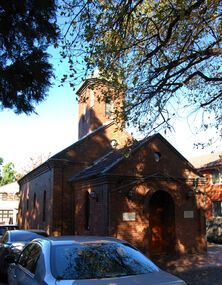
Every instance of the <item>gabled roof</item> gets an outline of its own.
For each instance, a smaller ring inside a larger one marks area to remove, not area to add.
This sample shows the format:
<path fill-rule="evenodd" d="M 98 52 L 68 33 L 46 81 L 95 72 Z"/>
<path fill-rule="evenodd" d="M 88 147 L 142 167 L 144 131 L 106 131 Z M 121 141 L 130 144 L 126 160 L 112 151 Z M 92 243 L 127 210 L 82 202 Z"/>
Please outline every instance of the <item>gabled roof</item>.
<path fill-rule="evenodd" d="M 102 176 L 106 174 L 112 169 L 119 163 L 124 160 L 128 158 L 128 156 L 132 154 L 142 146 L 146 143 L 157 137 L 170 147 L 172 151 L 176 152 L 177 155 L 183 160 L 192 168 L 196 170 L 193 165 L 192 165 L 165 139 L 159 134 L 156 134 L 136 142 L 132 145 L 121 149 L 111 151 L 102 157 L 97 160 L 90 166 L 81 171 L 72 177 L 69 181 L 72 182 L 86 179 L 91 177 Z"/>

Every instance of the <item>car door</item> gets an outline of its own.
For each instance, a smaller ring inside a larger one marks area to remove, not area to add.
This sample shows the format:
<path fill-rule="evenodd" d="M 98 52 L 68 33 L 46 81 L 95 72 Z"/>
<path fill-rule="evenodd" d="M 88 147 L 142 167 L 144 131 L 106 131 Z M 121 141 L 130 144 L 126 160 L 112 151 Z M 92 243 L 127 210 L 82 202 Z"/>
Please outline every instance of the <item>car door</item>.
<path fill-rule="evenodd" d="M 1 239 L 0 244 L 0 275 L 5 274 L 6 268 L 5 261 L 5 257 L 8 253 L 8 244 L 9 236 L 8 232 L 5 232 Z"/>
<path fill-rule="evenodd" d="M 38 261 L 41 254 L 41 247 L 36 243 L 31 243 L 23 250 L 16 264 L 10 266 L 10 268 L 8 272 L 8 276 L 9 284 L 12 285 L 35 285 L 40 284 L 35 275 L 38 265 Z"/>

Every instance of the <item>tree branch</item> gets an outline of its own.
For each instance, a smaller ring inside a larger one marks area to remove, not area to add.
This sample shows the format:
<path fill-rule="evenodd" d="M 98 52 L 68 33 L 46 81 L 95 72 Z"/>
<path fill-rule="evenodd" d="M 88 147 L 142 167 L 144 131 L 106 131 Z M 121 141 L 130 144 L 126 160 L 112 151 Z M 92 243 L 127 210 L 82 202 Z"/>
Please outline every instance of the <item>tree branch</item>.
<path fill-rule="evenodd" d="M 203 108 L 209 105 L 221 97 L 222 97 L 222 92 L 221 92 L 216 96 L 214 97 L 209 101 L 201 104 L 200 107 Z"/>
<path fill-rule="evenodd" d="M 192 53 L 183 57 L 182 58 L 171 61 L 168 65 L 165 65 L 161 67 L 155 69 L 153 73 L 154 73 L 154 77 L 156 77 L 156 73 L 165 71 L 169 69 L 171 69 L 180 65 L 189 60 L 194 59 L 201 56 L 207 56 L 205 55 L 212 56 L 221 55 L 222 53 L 222 48 L 213 48 L 213 47 L 221 42 L 221 39 L 218 39 L 218 40 L 214 42 L 209 46 L 203 50 L 200 50 L 194 53 Z M 208 59 L 208 57 L 205 58 Z"/>
<path fill-rule="evenodd" d="M 183 13 L 179 13 L 179 11 L 176 12 L 180 15 L 177 15 L 177 16 L 169 25 L 166 35 L 165 39 L 163 40 L 161 44 L 156 47 L 153 51 L 149 52 L 146 56 L 146 60 L 151 57 L 155 54 L 163 47 L 168 43 L 172 35 L 173 29 L 176 24 L 181 20 L 182 14 Z M 204 0 L 199 0 L 191 6 L 188 10 L 184 11 L 183 16 L 189 16 L 193 10 L 197 8 L 206 1 Z"/>

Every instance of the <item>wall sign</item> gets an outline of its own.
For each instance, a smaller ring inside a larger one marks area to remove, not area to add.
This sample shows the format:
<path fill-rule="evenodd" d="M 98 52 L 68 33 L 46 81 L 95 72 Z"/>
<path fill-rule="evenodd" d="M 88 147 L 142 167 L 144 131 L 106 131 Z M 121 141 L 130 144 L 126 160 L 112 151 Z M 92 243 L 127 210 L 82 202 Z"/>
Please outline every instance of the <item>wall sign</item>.
<path fill-rule="evenodd" d="M 122 216 L 123 217 L 123 221 L 135 221 L 136 219 L 136 213 L 134 212 L 124 212 Z"/>
<path fill-rule="evenodd" d="M 184 218 L 194 218 L 194 212 L 192 211 L 184 211 Z"/>

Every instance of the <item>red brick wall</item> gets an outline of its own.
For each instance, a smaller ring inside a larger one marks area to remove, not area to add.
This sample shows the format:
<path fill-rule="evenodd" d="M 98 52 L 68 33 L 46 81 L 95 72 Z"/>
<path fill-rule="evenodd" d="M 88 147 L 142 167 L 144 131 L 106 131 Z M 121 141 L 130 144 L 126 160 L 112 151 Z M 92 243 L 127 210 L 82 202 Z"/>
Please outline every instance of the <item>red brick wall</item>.
<path fill-rule="evenodd" d="M 113 173 L 117 174 L 123 172 L 123 168 L 125 174 L 131 176 L 142 174 L 154 175 L 158 173 L 164 174 L 167 177 L 175 177 L 194 178 L 199 176 L 195 173 L 193 167 L 184 159 L 180 157 L 176 151 L 172 151 L 172 148 L 158 137 L 157 136 L 153 138 L 151 142 L 147 143 L 141 147 L 135 152 L 130 155 L 126 155 L 126 159 L 121 162 L 115 169 Z M 156 152 L 160 153 L 161 156 L 159 162 L 155 162 L 154 153 Z M 130 165 L 130 167 L 127 166 Z"/>
<path fill-rule="evenodd" d="M 112 170 L 113 177 L 104 182 L 99 186 L 96 181 L 75 184 L 75 203 L 76 207 L 75 214 L 76 215 L 75 226 L 77 234 L 107 234 L 128 240 L 149 255 L 150 249 L 150 229 L 149 202 L 153 194 L 157 191 L 166 191 L 172 197 L 175 210 L 175 244 L 174 249 L 180 253 L 200 251 L 206 249 L 205 231 L 205 220 L 203 214 L 201 201 L 194 194 L 194 190 L 193 179 L 198 177 L 194 169 L 168 145 L 158 138 L 147 144 L 124 160 Z M 90 231 L 85 231 L 84 226 L 84 210 L 85 205 L 84 194 L 87 191 L 96 191 L 99 195 L 98 202 L 91 200 Z M 136 221 L 123 221 L 123 213 L 129 213 L 136 212 Z M 145 177 L 146 182 L 139 182 L 133 185 L 131 177 L 135 175 Z M 157 151 L 161 153 L 161 158 L 159 162 L 154 161 L 153 151 Z M 132 198 L 128 198 L 128 191 L 133 189 L 135 192 Z M 187 211 L 192 212 L 194 217 L 190 218 L 184 216 Z M 198 185 L 198 190 L 202 189 L 203 185 Z M 193 194 L 189 197 L 188 193 Z"/>
<path fill-rule="evenodd" d="M 174 250 L 179 253 L 195 252 L 199 252 L 206 249 L 205 231 L 205 220 L 201 209 L 197 207 L 197 203 L 195 196 L 187 197 L 188 186 L 174 181 L 155 181 L 138 184 L 132 188 L 135 190 L 133 197 L 129 198 L 127 194 L 131 186 L 127 187 L 127 177 L 125 181 L 121 180 L 120 185 L 118 180 L 112 179 L 112 181 L 108 180 L 99 186 L 94 185 L 88 181 L 87 184 L 83 183 L 76 183 L 74 188 L 75 194 L 75 234 L 100 235 L 109 235 L 126 240 L 138 247 L 148 255 L 150 254 L 150 230 L 150 206 L 149 202 L 153 194 L 159 190 L 166 191 L 173 199 L 175 210 L 175 241 Z M 86 191 L 96 191 L 98 195 L 98 201 L 90 198 L 90 226 L 89 230 L 85 230 L 85 195 Z M 123 221 L 123 213 L 132 213 L 133 211 L 136 215 L 136 221 Z M 193 211 L 193 218 L 184 218 L 184 211 Z"/>
<path fill-rule="evenodd" d="M 199 178 L 196 172 L 187 161 L 180 157 L 176 151 L 173 151 L 171 147 L 156 136 L 149 144 L 146 144 L 119 164 L 111 173 L 114 174 L 123 173 L 128 176 L 141 175 L 146 177 L 147 181 L 152 180 L 159 176 L 156 180 L 150 184 L 137 186 L 136 190 L 144 197 L 146 194 L 146 199 L 152 196 L 153 191 L 163 190 L 168 192 L 173 198 L 175 206 L 176 240 L 176 250 L 180 252 L 185 252 L 205 249 L 205 222 L 203 214 L 203 197 L 195 196 L 194 193 L 193 179 Z M 111 203 L 113 207 L 112 213 L 114 214 L 113 221 L 118 221 L 118 225 L 112 226 L 115 230 L 113 234 L 137 243 L 140 248 L 144 247 L 148 248 L 148 242 L 145 238 L 145 232 L 149 231 L 147 224 L 148 214 L 144 215 L 144 204 L 132 205 L 126 200 L 119 199 L 114 194 Z M 121 211 L 132 211 L 133 206 L 138 213 L 138 222 L 120 222 L 121 216 L 117 209 Z M 192 219 L 188 218 L 184 218 L 184 211 L 193 211 L 194 216 Z M 156 162 L 153 153 L 158 151 L 161 155 L 159 162 Z M 204 191 L 203 185 L 198 185 L 198 190 Z M 193 195 L 188 198 L 189 191 Z M 140 205 L 143 209 L 141 213 Z M 130 233 L 128 237 L 128 232 Z"/>
<path fill-rule="evenodd" d="M 188 198 L 188 191 L 193 190 L 192 179 L 199 177 L 194 169 L 174 150 L 163 140 L 157 137 L 132 154 L 126 154 L 126 158 L 111 171 L 112 178 L 108 179 L 87 181 L 71 185 L 68 180 L 76 173 L 106 153 L 111 149 L 110 143 L 111 139 L 117 139 L 119 147 L 124 145 L 130 140 L 130 136 L 116 129 L 116 125 L 112 124 L 61 152 L 55 158 L 55 162 L 51 161 L 48 171 L 32 177 L 22 184 L 22 219 L 21 223 L 23 227 L 47 229 L 53 235 L 68 234 L 76 234 L 111 235 L 126 239 L 136 245 L 149 254 L 149 225 L 150 221 L 149 212 L 149 200 L 156 191 L 166 191 L 173 198 L 175 210 L 175 249 L 181 253 L 198 250 L 202 250 L 205 246 L 205 233 L 200 201 L 194 195 Z M 90 198 L 90 228 L 85 230 L 86 214 L 86 191 L 95 191 L 98 195 L 98 200 Z M 42 222 L 41 198 L 45 189 L 47 193 L 47 205 L 48 213 L 46 222 Z M 139 182 L 133 186 L 135 197 L 127 199 L 127 191 L 132 189 L 131 177 L 145 177 L 145 181 Z M 136 213 L 136 221 L 123 221 L 122 217 L 123 213 L 132 211 Z M 30 197 L 30 213 L 26 211 L 26 199 L 28 190 Z M 35 192 L 37 206 L 35 210 L 31 209 L 31 201 Z M 185 211 L 192 211 L 194 218 L 184 218 Z M 154 158 L 154 152 L 161 153 L 160 159 L 157 163 Z"/>
<path fill-rule="evenodd" d="M 194 197 L 188 198 L 186 196 L 186 189 L 178 183 L 159 181 L 160 182 L 155 182 L 137 185 L 134 189 L 135 193 L 133 198 L 128 199 L 127 194 L 128 189 L 113 192 L 110 199 L 110 234 L 119 238 L 127 240 L 138 247 L 147 254 L 149 255 L 151 250 L 150 247 L 150 232 L 149 201 L 155 191 L 162 190 L 167 191 L 173 198 L 175 209 L 175 228 L 176 232 L 175 235 L 176 239 L 175 244 L 175 250 L 180 253 L 201 251 L 205 249 L 205 231 L 204 216 L 200 217 L 200 212 L 196 206 L 196 202 Z M 136 221 L 123 221 L 123 212 L 136 212 Z M 193 219 L 184 218 L 184 211 L 193 211 L 194 215 Z"/>
<path fill-rule="evenodd" d="M 65 163 L 55 166 L 53 170 L 54 170 L 53 200 L 52 217 L 52 235 L 70 235 L 74 233 L 74 222 L 73 211 L 74 203 L 73 199 L 74 195 L 72 188 L 68 180 L 74 171 L 75 167 Z"/>
<path fill-rule="evenodd" d="M 78 142 L 57 156 L 58 159 L 67 159 L 74 162 L 76 165 L 79 164 L 79 167 L 86 167 L 88 164 L 97 159 L 112 149 L 110 143 L 112 139 L 116 139 L 118 143 L 118 147 L 122 147 L 131 141 L 132 139 L 130 135 L 124 131 L 120 131 L 114 123 L 112 123 L 107 126 L 97 131 L 87 138 L 82 140 L 78 144 Z"/>
<path fill-rule="evenodd" d="M 78 94 L 80 99 L 79 108 L 79 139 L 85 135 L 101 126 L 106 122 L 112 119 L 113 115 L 106 115 L 106 106 L 104 96 L 109 96 L 113 98 L 114 104 L 112 109 L 115 110 L 115 108 L 119 109 L 122 105 L 123 94 L 118 92 L 119 91 L 114 92 L 114 89 L 107 85 L 101 84 L 97 84 L 97 86 L 92 87 L 92 84 L 86 84 L 84 88 Z M 94 98 L 93 102 L 94 102 L 92 107 L 92 101 L 91 97 Z"/>
<path fill-rule="evenodd" d="M 75 193 L 75 234 L 80 235 L 108 235 L 108 186 L 105 181 L 100 182 L 99 185 L 94 185 L 88 181 L 84 183 L 75 183 L 73 189 Z M 97 193 L 97 199 L 90 198 L 89 203 L 90 203 L 89 224 L 89 228 L 87 229 L 85 228 L 86 222 L 86 216 L 85 212 L 86 202 L 86 194 L 87 190 L 89 193 L 93 191 Z"/>
<path fill-rule="evenodd" d="M 204 170 L 203 173 L 206 179 L 205 193 L 206 195 L 204 203 L 205 211 L 205 215 L 207 220 L 209 220 L 213 218 L 212 205 L 212 201 L 222 201 L 222 185 L 220 184 L 213 184 L 212 182 L 211 171 L 209 170 Z"/>
<path fill-rule="evenodd" d="M 127 133 L 119 131 L 113 123 L 109 126 L 102 129 L 90 137 L 82 141 L 80 144 L 74 145 L 58 155 L 54 161 L 50 161 L 50 166 L 46 172 L 38 173 L 38 169 L 34 170 L 29 178 L 27 178 L 27 182 L 23 181 L 21 189 L 22 197 L 21 203 L 22 207 L 22 215 L 20 218 L 20 223 L 22 228 L 40 228 L 45 229 L 54 235 L 69 234 L 73 234 L 74 230 L 73 201 L 73 190 L 71 184 L 68 182 L 71 177 L 81 170 L 86 167 L 95 160 L 111 149 L 110 141 L 113 139 L 117 139 L 119 146 L 125 145 L 130 140 L 130 136 Z M 47 191 L 46 198 L 47 196 L 47 218 L 45 222 L 42 221 L 42 199 L 44 191 Z M 32 209 L 33 205 L 33 196 L 36 192 L 37 209 Z M 29 202 L 29 211 L 26 210 L 27 191 L 30 197 Z"/>
<path fill-rule="evenodd" d="M 21 186 L 20 192 L 21 194 L 19 222 L 20 227 L 26 229 L 43 229 L 50 232 L 51 219 L 52 209 L 52 185 L 53 181 L 52 177 L 52 173 L 49 169 L 48 171 L 42 174 L 40 180 L 38 177 L 34 178 Z M 43 203 L 44 191 L 46 191 L 46 210 L 45 221 L 43 221 Z M 34 207 L 34 195 L 36 195 L 36 207 Z M 28 206 L 28 210 L 27 207 L 27 199 L 29 199 Z"/>

